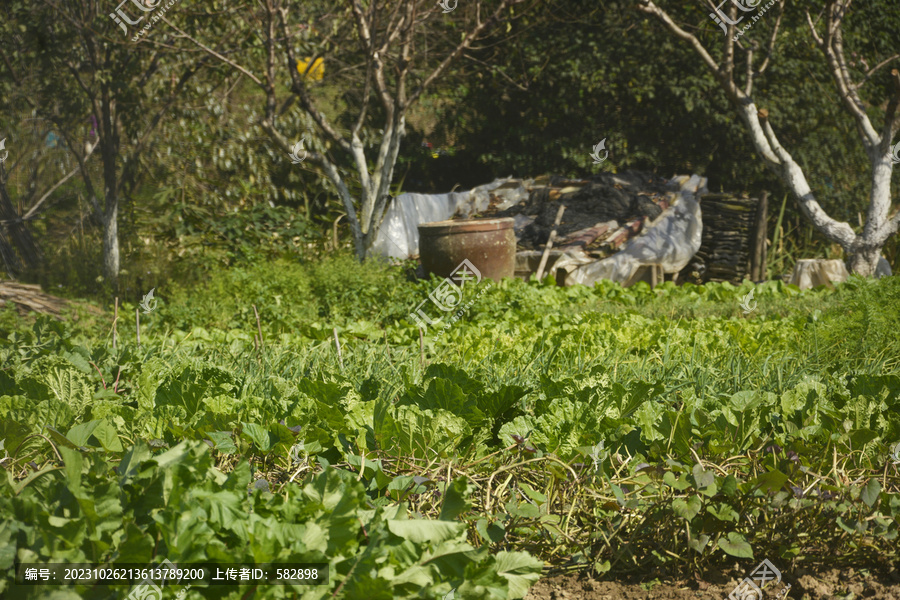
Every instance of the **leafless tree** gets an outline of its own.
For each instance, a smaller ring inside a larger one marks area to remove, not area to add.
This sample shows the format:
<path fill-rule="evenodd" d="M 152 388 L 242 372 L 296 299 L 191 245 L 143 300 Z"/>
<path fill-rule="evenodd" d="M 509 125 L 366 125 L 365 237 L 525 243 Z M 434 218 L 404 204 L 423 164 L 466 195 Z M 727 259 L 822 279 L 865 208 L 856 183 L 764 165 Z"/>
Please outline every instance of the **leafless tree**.
<path fill-rule="evenodd" d="M 363 260 L 371 247 L 383 218 L 393 174 L 410 109 L 422 96 L 474 42 L 487 34 L 525 0 L 472 1 L 466 3 L 465 12 L 471 19 L 449 17 L 457 0 L 446 0 L 443 7 L 433 0 L 349 0 L 328 8 L 333 33 L 320 43 L 318 56 L 298 56 L 293 42 L 299 29 L 308 28 L 293 3 L 283 0 L 260 0 L 260 16 L 257 27 L 263 48 L 262 56 L 253 67 L 249 61 L 240 62 L 235 51 L 215 51 L 210 44 L 173 25 L 176 31 L 195 46 L 247 77 L 265 93 L 265 108 L 258 124 L 285 153 L 292 153 L 291 133 L 285 132 L 277 119 L 295 100 L 314 125 L 317 135 L 316 150 L 304 149 L 310 162 L 316 165 L 337 191 L 353 234 L 357 256 Z M 322 57 L 327 68 L 343 63 L 359 73 L 353 108 L 355 117 L 349 126 L 341 126 L 331 121 L 320 107 L 320 100 L 311 88 L 310 75 Z M 424 41 L 436 20 L 456 18 L 458 41 L 438 46 L 437 51 L 427 52 Z M 376 151 L 367 153 L 364 129 L 371 126 L 367 117 L 377 113 L 380 124 Z M 362 63 L 355 65 L 332 58 L 336 54 L 347 55 L 350 48 Z M 278 87 L 288 77 L 290 82 L 288 99 L 279 95 Z M 341 168 L 350 163 L 355 181 L 349 182 Z M 337 158 L 329 152 L 335 148 L 343 155 Z M 358 198 L 351 191 L 352 186 L 360 189 Z M 296 69 L 297 64 L 307 64 L 305 69 Z"/>
<path fill-rule="evenodd" d="M 690 45 L 715 78 L 746 125 L 755 148 L 768 167 L 776 173 L 796 198 L 803 213 L 822 234 L 843 248 L 849 271 L 866 276 L 873 276 L 883 247 L 887 240 L 899 230 L 900 213 L 890 217 L 891 201 L 890 183 L 893 166 L 891 142 L 900 126 L 897 108 L 900 101 L 900 74 L 895 68 L 891 73 L 895 90 L 888 102 L 880 129 L 874 126 L 867 112 L 868 104 L 860 97 L 860 89 L 878 71 L 896 60 L 900 55 L 890 56 L 874 65 L 860 81 L 853 80 L 844 55 L 842 27 L 853 0 L 828 0 L 820 14 L 813 16 L 806 8 L 806 20 L 809 32 L 827 64 L 843 106 L 854 119 L 858 133 L 871 164 L 870 182 L 871 186 L 866 222 L 860 233 L 856 233 L 849 223 L 837 221 L 826 213 L 816 199 L 802 168 L 780 142 L 768 118 L 770 109 L 759 108 L 754 96 L 754 80 L 771 65 L 782 22 L 785 0 L 780 0 L 765 17 L 773 20 L 767 42 L 762 50 L 757 43 L 741 41 L 736 25 L 746 14 L 738 16 L 739 0 L 731 0 L 728 19 L 720 18 L 721 26 L 727 29 L 720 58 L 716 60 L 697 37 L 675 22 L 668 12 L 651 0 L 639 0 L 638 9 L 659 19 L 670 32 Z M 736 50 L 744 52 L 744 81 L 742 88 L 736 80 Z M 762 0 L 744 0 L 739 9 L 745 13 L 750 9 L 758 10 Z M 726 16 L 710 3 L 716 17 Z"/>

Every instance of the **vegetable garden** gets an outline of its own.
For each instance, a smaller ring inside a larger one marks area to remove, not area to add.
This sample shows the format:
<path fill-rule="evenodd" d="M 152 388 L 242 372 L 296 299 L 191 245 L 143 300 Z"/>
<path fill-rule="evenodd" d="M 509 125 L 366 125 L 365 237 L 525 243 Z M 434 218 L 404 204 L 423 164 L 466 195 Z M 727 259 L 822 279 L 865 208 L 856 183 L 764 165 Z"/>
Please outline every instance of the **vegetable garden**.
<path fill-rule="evenodd" d="M 759 308 L 743 315 L 738 301 L 751 287 L 722 284 L 622 288 L 615 284 L 565 288 L 512 279 L 495 284 L 439 338 L 416 328 L 408 315 L 436 285 L 436 281 L 408 282 L 402 269 L 355 265 L 350 259 L 327 259 L 321 264 L 274 263 L 219 272 L 203 286 L 159 290 L 160 308 L 141 317 L 139 345 L 133 318 L 112 321 L 78 309 L 62 322 L 2 312 L 0 358 L 0 465 L 0 596 L 30 598 L 125 598 L 129 585 L 23 586 L 12 584 L 14 562 L 92 563 L 96 565 L 221 562 L 330 564 L 328 586 L 192 586 L 186 598 L 522 598 L 542 573 L 589 572 L 596 578 L 707 575 L 737 562 L 749 570 L 766 557 L 786 574 L 799 564 L 878 569 L 897 561 L 896 541 L 900 514 L 900 464 L 890 454 L 900 438 L 899 279 L 851 280 L 837 288 L 802 292 L 776 281 L 754 287 Z M 125 303 L 119 315 L 133 315 L 135 307 Z"/>

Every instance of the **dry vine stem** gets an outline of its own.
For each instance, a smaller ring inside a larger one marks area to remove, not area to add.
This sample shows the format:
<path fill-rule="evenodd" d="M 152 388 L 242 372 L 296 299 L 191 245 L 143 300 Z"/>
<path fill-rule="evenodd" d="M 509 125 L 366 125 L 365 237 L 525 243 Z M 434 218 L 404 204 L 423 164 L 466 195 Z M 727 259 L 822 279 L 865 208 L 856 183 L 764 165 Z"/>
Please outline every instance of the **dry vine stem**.
<path fill-rule="evenodd" d="M 558 463 L 572 473 L 574 480 L 579 479 L 574 470 L 568 465 L 557 458 L 552 456 L 545 456 L 526 460 L 518 463 L 501 467 L 494 472 L 489 478 L 485 496 L 485 513 L 490 514 L 491 483 L 495 476 L 502 472 L 510 470 L 516 467 L 523 466 L 530 463 L 548 460 Z"/>

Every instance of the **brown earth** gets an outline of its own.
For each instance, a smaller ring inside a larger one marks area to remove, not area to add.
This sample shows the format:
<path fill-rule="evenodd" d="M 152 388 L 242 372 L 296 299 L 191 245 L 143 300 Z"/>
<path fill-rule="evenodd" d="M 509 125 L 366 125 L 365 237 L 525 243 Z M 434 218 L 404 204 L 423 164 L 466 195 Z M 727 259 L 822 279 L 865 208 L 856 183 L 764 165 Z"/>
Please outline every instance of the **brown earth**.
<path fill-rule="evenodd" d="M 0 281 L 0 308 L 10 303 L 17 308 L 19 314 L 23 316 L 32 311 L 42 314 L 49 314 L 58 320 L 62 319 L 63 310 L 71 305 L 69 300 L 51 295 L 43 292 L 39 285 L 21 283 L 14 281 Z M 100 309 L 83 303 L 86 310 L 94 314 L 101 314 Z"/>
<path fill-rule="evenodd" d="M 544 577 L 533 586 L 524 600 L 726 600 L 745 575 L 734 573 L 730 580 L 722 576 L 721 581 L 712 582 L 700 580 L 652 580 L 645 582 L 595 579 L 582 574 L 566 574 Z M 900 573 L 895 566 L 879 573 L 834 569 L 812 573 L 798 568 L 793 573 L 784 572 L 782 582 L 774 585 L 770 583 L 764 590 L 763 600 L 818 600 L 822 599 L 847 600 L 900 600 Z M 756 599 L 751 594 L 746 599 Z"/>

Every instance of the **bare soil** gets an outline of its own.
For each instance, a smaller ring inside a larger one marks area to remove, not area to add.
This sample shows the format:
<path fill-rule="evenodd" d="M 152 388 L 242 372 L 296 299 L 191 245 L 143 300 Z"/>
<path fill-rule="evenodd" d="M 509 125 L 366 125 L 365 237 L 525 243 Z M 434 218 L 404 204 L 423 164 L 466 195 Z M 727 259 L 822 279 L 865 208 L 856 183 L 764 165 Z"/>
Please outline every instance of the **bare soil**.
<path fill-rule="evenodd" d="M 658 579 L 649 579 L 645 581 L 622 581 L 593 578 L 584 574 L 566 574 L 544 577 L 533 586 L 524 600 L 726 600 L 746 575 L 735 571 L 717 581 Z M 896 566 L 877 573 L 864 571 L 834 569 L 817 572 L 796 569 L 790 573 L 785 570 L 782 581 L 776 584 L 770 583 L 764 590 L 763 600 L 818 600 L 822 599 L 847 600 L 900 600 L 900 574 Z M 748 600 L 757 600 L 754 595 L 743 596 Z"/>

